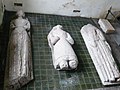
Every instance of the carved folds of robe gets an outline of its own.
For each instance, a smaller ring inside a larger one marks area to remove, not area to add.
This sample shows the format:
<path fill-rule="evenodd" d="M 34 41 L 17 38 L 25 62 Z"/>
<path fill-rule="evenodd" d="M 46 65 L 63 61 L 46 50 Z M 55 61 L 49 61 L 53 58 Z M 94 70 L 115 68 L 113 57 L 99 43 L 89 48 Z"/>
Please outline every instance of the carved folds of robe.
<path fill-rule="evenodd" d="M 29 29 L 30 29 L 30 24 L 28 20 L 23 18 L 22 16 L 17 16 L 19 17 L 11 21 L 10 26 L 11 30 L 10 28 L 10 33 L 8 46 L 7 57 L 7 61 L 5 75 L 5 82 L 4 86 L 5 90 L 15 90 L 21 87 L 26 84 L 31 80 L 33 79 L 32 61 L 31 44 Z M 21 14 L 23 12 L 21 11 L 17 12 Z"/>
<path fill-rule="evenodd" d="M 116 84 L 120 83 L 120 74 L 116 63 L 112 55 L 110 46 L 109 45 L 105 39 L 101 31 L 97 28 L 90 24 L 83 26 L 80 32 L 81 32 L 82 36 L 84 40 L 90 55 L 97 71 L 100 78 L 104 86 L 105 85 L 109 85 Z"/>
<path fill-rule="evenodd" d="M 52 52 L 53 64 L 55 69 L 60 70 L 67 70 L 76 69 L 78 64 L 77 56 L 76 55 L 71 45 L 75 43 L 74 42 L 72 38 L 69 33 L 66 32 L 62 30 L 62 26 L 61 25 L 57 25 L 56 27 L 55 25 L 48 35 L 48 42 Z"/>

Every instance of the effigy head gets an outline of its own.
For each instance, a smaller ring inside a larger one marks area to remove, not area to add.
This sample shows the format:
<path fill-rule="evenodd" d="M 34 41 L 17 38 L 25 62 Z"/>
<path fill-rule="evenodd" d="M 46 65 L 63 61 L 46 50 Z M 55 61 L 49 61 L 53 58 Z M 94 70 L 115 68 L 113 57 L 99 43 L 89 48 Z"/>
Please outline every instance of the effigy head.
<path fill-rule="evenodd" d="M 25 17 L 25 13 L 21 10 L 19 10 L 18 12 L 17 10 L 16 16 L 21 17 Z"/>

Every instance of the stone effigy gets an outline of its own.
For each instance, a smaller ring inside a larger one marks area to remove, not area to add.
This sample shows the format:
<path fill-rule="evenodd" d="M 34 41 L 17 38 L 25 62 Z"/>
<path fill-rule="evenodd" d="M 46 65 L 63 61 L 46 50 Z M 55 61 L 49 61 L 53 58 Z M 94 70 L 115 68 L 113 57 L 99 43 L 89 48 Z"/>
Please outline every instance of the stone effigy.
<path fill-rule="evenodd" d="M 25 15 L 23 11 L 21 10 L 16 13 L 16 19 L 12 20 L 10 24 L 10 30 L 8 46 L 7 56 L 7 60 L 5 72 L 4 86 L 4 90 L 15 90 L 21 87 L 26 84 L 33 79 L 32 61 L 31 42 L 30 27 L 30 23 L 26 17 L 25 19 Z"/>
<path fill-rule="evenodd" d="M 56 25 L 58 26 L 54 26 L 48 35 L 48 42 L 52 52 L 53 64 L 55 69 L 60 70 L 67 70 L 76 69 L 78 64 L 78 60 L 76 55 L 71 45 L 75 44 L 74 43 L 74 41 L 70 35 L 70 34 L 62 30 L 62 26 L 60 25 Z"/>
<path fill-rule="evenodd" d="M 101 80 L 103 85 L 109 85 L 116 84 L 120 83 L 120 74 L 118 68 L 114 59 L 112 55 L 110 46 L 109 45 L 105 39 L 101 31 L 97 28 L 90 24 L 84 26 L 80 29 L 82 30 L 80 31 L 84 40 L 90 55 L 97 71 L 99 76 Z"/>

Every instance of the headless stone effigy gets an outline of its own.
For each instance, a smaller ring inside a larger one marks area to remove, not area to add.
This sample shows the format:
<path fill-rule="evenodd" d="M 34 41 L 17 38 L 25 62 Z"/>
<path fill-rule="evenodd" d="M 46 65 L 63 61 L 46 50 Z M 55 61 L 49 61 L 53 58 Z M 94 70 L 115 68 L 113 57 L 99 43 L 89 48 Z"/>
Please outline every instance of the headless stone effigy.
<path fill-rule="evenodd" d="M 10 33 L 8 45 L 7 58 L 6 68 L 5 71 L 4 88 L 4 90 L 14 90 L 18 89 L 24 85 L 26 84 L 33 79 L 32 61 L 32 59 L 31 45 L 30 32 L 30 24 L 27 18 L 25 18 L 25 15 L 21 10 L 17 12 L 16 15 L 17 18 L 11 21 L 10 26 Z"/>
<path fill-rule="evenodd" d="M 75 44 L 74 43 L 74 41 L 70 35 L 70 34 L 62 30 L 62 26 L 60 25 L 56 25 L 58 26 L 54 26 L 48 35 L 48 42 L 52 52 L 53 64 L 55 69 L 60 70 L 67 70 L 76 69 L 78 64 L 78 60 L 76 55 L 71 45 Z"/>
<path fill-rule="evenodd" d="M 115 61 L 112 55 L 110 46 L 109 45 L 105 39 L 101 31 L 97 28 L 90 24 L 83 26 L 80 32 L 81 32 L 82 36 L 84 40 L 90 55 L 97 71 L 99 76 L 101 80 L 103 85 L 109 85 L 116 84 L 120 83 L 120 74 Z"/>

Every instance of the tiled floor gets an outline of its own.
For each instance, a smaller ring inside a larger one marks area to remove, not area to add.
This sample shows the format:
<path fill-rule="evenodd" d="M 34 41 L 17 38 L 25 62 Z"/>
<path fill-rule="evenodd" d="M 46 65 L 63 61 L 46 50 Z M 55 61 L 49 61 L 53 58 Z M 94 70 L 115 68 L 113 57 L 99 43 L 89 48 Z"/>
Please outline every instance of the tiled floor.
<path fill-rule="evenodd" d="M 83 25 L 90 23 L 94 25 L 95 24 L 91 21 L 92 20 L 87 18 L 73 17 L 61 16 L 53 15 L 35 14 L 27 13 L 26 15 L 31 23 L 32 41 L 33 59 L 34 73 L 34 77 L 35 79 L 25 86 L 20 89 L 21 90 L 77 90 L 92 89 L 99 88 L 103 87 L 96 71 L 92 61 L 85 45 L 81 35 L 79 31 Z M 73 46 L 75 52 L 78 58 L 79 62 L 78 70 L 74 71 L 58 71 L 53 68 L 52 61 L 51 53 L 47 40 L 47 36 L 52 27 L 58 24 L 59 24 L 63 26 L 64 30 L 70 33 L 73 38 L 75 42 L 75 43 Z M 9 24 L 11 17 L 15 14 L 12 12 L 5 12 L 5 14 L 4 21 L 5 21 L 3 30 L 0 33 L 1 34 L 0 36 L 2 48 L 2 51 L 0 51 L 1 54 L 0 58 L 2 58 L 2 61 L 0 61 L 0 69 L 1 67 L 0 73 L 2 73 L 2 75 L 0 75 L 0 79 L 2 80 L 0 83 L 1 89 L 3 84 L 4 69 L 4 65 L 3 60 L 5 60 L 6 51 L 8 36 Z"/>

